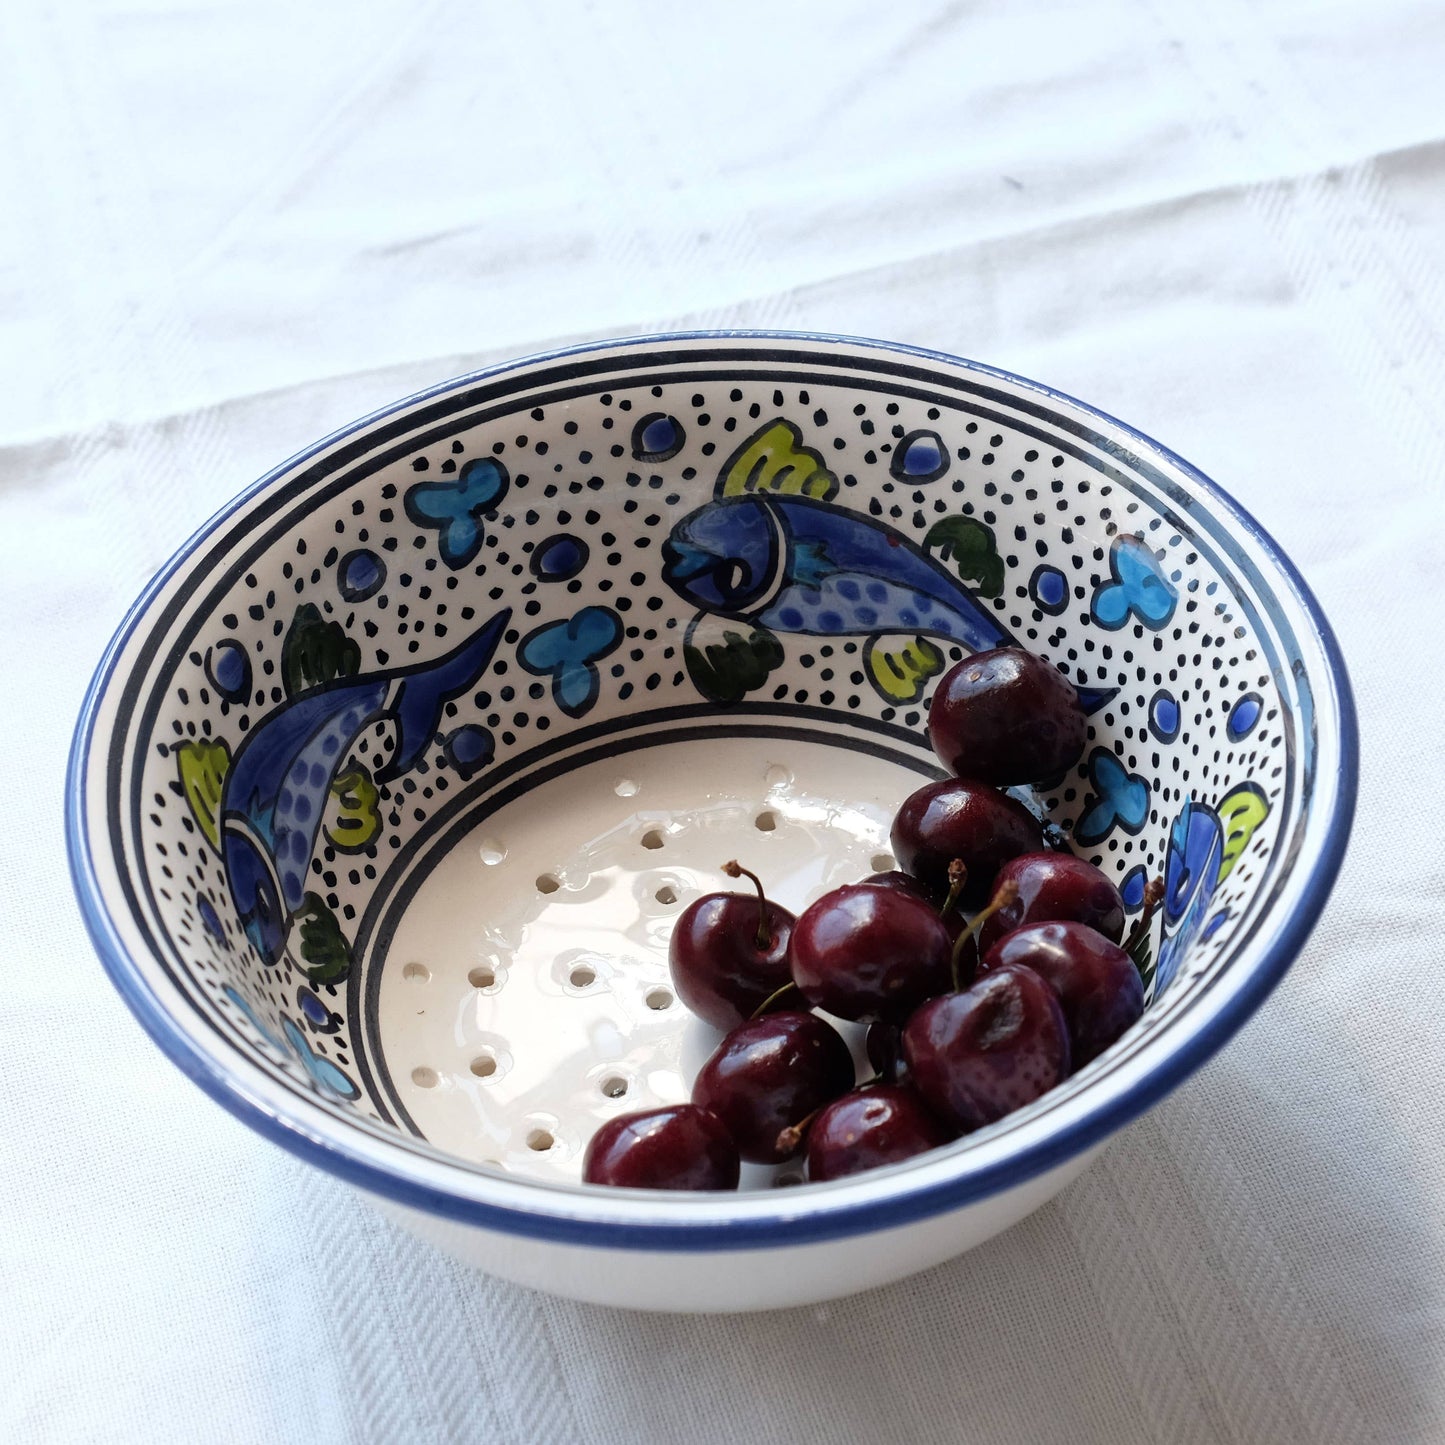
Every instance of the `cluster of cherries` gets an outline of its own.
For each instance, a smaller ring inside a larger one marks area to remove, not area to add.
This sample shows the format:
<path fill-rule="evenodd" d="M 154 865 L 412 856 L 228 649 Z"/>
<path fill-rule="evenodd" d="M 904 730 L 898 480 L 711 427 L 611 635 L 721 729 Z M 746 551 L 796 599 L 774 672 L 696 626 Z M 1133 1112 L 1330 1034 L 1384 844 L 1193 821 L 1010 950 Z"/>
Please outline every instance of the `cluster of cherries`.
<path fill-rule="evenodd" d="M 676 992 L 695 1013 L 728 1033 L 696 1077 L 691 1103 L 622 1115 L 599 1128 L 585 1153 L 584 1178 L 594 1184 L 707 1191 L 737 1187 L 741 1160 L 776 1165 L 805 1153 L 808 1178 L 819 1182 L 907 1159 L 992 1122 L 1039 1097 L 1112 1044 L 1143 1013 L 1142 981 L 1123 939 L 1126 912 L 1115 885 L 1096 867 L 1066 851 L 1048 851 L 1039 819 L 1001 788 L 1056 777 L 1079 760 L 1086 741 L 1085 718 L 1072 685 L 1045 661 L 1018 648 L 975 654 L 947 673 L 930 704 L 930 743 L 955 777 L 920 788 L 898 810 L 890 838 L 901 871 L 880 873 L 822 895 L 798 917 L 767 899 L 758 877 L 730 862 L 723 871 L 751 879 L 757 893 L 707 893 L 683 911 L 669 943 Z M 845 1039 L 813 1009 L 868 1025 L 867 1050 L 876 1075 L 859 1086 Z M 1151 883 L 1137 939 L 1161 890 Z M 968 924 L 962 909 L 980 909 Z"/>

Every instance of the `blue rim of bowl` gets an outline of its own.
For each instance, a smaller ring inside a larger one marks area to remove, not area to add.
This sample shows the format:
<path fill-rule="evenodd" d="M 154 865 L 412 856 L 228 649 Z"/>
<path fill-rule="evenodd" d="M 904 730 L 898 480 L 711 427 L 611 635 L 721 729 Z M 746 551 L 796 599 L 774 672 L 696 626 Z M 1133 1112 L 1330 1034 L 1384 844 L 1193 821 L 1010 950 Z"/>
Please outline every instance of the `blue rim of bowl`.
<path fill-rule="evenodd" d="M 816 1242 L 896 1227 L 969 1205 L 1026 1183 L 1098 1144 L 1157 1103 L 1220 1050 L 1273 990 L 1310 935 L 1338 874 L 1350 835 L 1358 784 L 1358 730 L 1351 686 L 1338 642 L 1309 586 L 1275 541 L 1245 508 L 1197 468 L 1138 429 L 1074 397 L 1005 370 L 932 349 L 839 334 L 745 329 L 664 333 L 595 341 L 503 362 L 417 392 L 344 426 L 275 467 L 214 514 L 169 559 L 134 602 L 108 645 L 87 689 L 72 741 L 66 778 L 66 833 L 70 873 L 87 929 L 111 981 L 148 1034 L 181 1071 L 242 1122 L 301 1158 L 364 1190 L 443 1219 L 504 1233 L 589 1247 L 701 1252 Z M 1335 806 L 1308 877 L 1291 912 L 1219 1011 L 1139 1079 L 1059 1129 L 983 1167 L 891 1195 L 808 1214 L 795 1196 L 774 1214 L 689 1222 L 683 1205 L 675 1219 L 633 1222 L 540 1212 L 465 1197 L 375 1164 L 302 1118 L 284 1115 L 247 1091 L 217 1055 L 201 1047 L 179 1027 L 139 971 L 113 924 L 97 879 L 86 823 L 85 777 L 98 709 L 121 654 L 154 599 L 208 538 L 272 483 L 342 441 L 420 403 L 490 377 L 582 355 L 688 342 L 749 341 L 762 345 L 798 342 L 878 351 L 925 360 L 1009 383 L 1136 439 L 1201 490 L 1258 545 L 1305 610 L 1320 645 L 1338 725 Z"/>

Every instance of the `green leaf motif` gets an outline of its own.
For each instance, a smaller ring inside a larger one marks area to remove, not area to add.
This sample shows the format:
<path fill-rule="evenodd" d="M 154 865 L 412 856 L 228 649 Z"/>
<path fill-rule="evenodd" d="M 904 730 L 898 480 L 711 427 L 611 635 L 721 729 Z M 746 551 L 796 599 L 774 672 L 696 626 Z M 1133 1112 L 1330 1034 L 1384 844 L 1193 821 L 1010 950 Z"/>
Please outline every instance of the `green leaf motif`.
<path fill-rule="evenodd" d="M 1146 995 L 1152 982 L 1156 969 L 1156 961 L 1152 951 L 1149 933 L 1147 929 L 1130 950 L 1130 956 L 1138 971 Z"/>
<path fill-rule="evenodd" d="M 746 635 L 731 629 L 724 631 L 722 642 L 696 646 L 689 641 L 684 646 L 685 661 L 691 679 L 700 692 L 711 701 L 726 704 L 734 703 L 763 684 L 784 659 L 783 647 L 774 634 L 766 628 L 755 627 Z"/>
<path fill-rule="evenodd" d="M 349 974 L 352 963 L 350 946 L 335 915 L 318 894 L 307 892 L 296 914 L 300 932 L 300 950 L 308 979 L 315 983 L 335 983 Z"/>
<path fill-rule="evenodd" d="M 1004 563 L 999 555 L 993 530 L 972 517 L 953 516 L 941 519 L 932 526 L 924 538 L 925 549 L 931 553 L 936 552 L 941 561 L 952 562 L 961 580 L 975 582 L 977 591 L 983 596 L 994 597 L 1002 593 L 1004 582 Z"/>
<path fill-rule="evenodd" d="M 359 646 L 347 636 L 338 622 L 324 621 L 316 605 L 308 603 L 297 607 L 283 644 L 282 655 L 282 678 L 288 697 L 341 678 L 354 676 L 359 670 L 361 658 Z"/>

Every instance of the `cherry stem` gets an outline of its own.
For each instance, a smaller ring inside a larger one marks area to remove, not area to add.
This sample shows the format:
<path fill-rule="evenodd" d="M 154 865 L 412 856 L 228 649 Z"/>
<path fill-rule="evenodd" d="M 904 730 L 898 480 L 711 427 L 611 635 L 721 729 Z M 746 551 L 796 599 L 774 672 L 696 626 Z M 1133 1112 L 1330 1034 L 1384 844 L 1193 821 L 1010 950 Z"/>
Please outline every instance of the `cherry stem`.
<path fill-rule="evenodd" d="M 1156 877 L 1148 882 L 1145 887 L 1142 913 L 1122 946 L 1125 952 L 1131 955 L 1147 936 L 1154 913 L 1164 896 L 1164 885 L 1161 878 Z"/>
<path fill-rule="evenodd" d="M 765 952 L 771 949 L 773 940 L 769 921 L 767 901 L 762 883 L 756 874 L 743 867 L 735 860 L 731 860 L 722 865 L 721 871 L 730 878 L 746 877 L 751 880 L 757 891 L 759 903 L 759 920 L 756 938 L 756 945 L 758 949 Z"/>
<path fill-rule="evenodd" d="M 955 906 L 967 880 L 967 867 L 961 859 L 954 859 L 949 864 L 947 874 L 949 887 L 946 897 L 939 910 L 940 918 L 946 919 Z"/>
<path fill-rule="evenodd" d="M 782 1130 L 776 1140 L 775 1149 L 786 1157 L 791 1157 L 800 1147 L 808 1129 L 818 1116 L 829 1105 L 825 1103 L 814 1110 L 797 1123 Z"/>
<path fill-rule="evenodd" d="M 801 991 L 795 983 L 790 981 L 768 996 L 749 1017 L 749 1022 L 758 1019 L 771 1012 L 778 1003 L 786 999 L 791 1003 L 791 996 L 797 994 L 801 999 Z"/>
<path fill-rule="evenodd" d="M 954 991 L 961 991 L 964 986 L 961 973 L 963 951 L 969 938 L 976 938 L 983 925 L 994 913 L 1016 901 L 1019 895 L 1018 884 L 1011 879 L 1007 879 L 999 885 L 987 907 L 980 911 L 955 942 L 951 959 L 952 978 Z"/>

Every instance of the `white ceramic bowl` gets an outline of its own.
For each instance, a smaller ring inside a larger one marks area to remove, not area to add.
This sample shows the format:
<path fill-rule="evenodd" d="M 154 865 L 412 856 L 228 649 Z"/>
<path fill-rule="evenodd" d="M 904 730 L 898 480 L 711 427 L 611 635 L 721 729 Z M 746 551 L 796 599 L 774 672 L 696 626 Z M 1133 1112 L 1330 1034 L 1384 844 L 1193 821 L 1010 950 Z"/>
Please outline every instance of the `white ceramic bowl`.
<path fill-rule="evenodd" d="M 261 480 L 184 545 L 127 616 L 91 684 L 73 747 L 68 819 L 74 879 L 91 933 L 116 985 L 165 1053 L 248 1125 L 365 1191 L 406 1226 L 487 1271 L 578 1298 L 647 1308 L 744 1310 L 820 1300 L 897 1278 L 956 1254 L 1022 1217 L 1080 1172 L 1111 1133 L 1163 1096 L 1225 1042 L 1280 978 L 1318 916 L 1343 854 L 1353 806 L 1357 744 L 1346 676 L 1330 633 L 1301 578 L 1241 508 L 1176 456 L 1116 420 L 1025 380 L 952 357 L 841 337 L 728 332 L 643 338 L 546 355 L 452 381 L 340 431 Z M 931 682 L 955 658 L 1010 637 L 1057 662 L 1089 698 L 1092 736 L 1080 767 L 1039 792 L 1040 803 L 1138 907 L 1145 877 L 1164 874 L 1168 896 L 1152 942 L 1147 1014 L 1114 1048 L 1028 1109 L 906 1165 L 800 1188 L 754 1169 L 737 1195 L 684 1195 L 581 1187 L 580 1154 L 597 1122 L 623 1110 L 680 1098 L 714 1038 L 670 996 L 665 954 L 669 921 L 738 852 L 793 906 L 886 860 L 889 813 L 936 766 L 921 727 Z"/>

